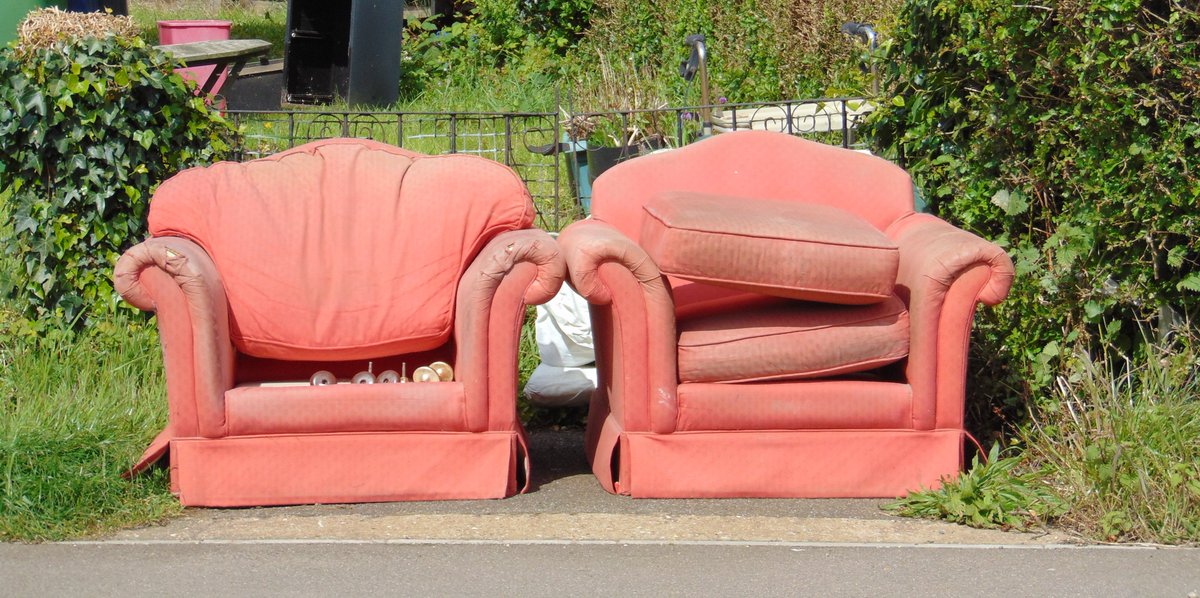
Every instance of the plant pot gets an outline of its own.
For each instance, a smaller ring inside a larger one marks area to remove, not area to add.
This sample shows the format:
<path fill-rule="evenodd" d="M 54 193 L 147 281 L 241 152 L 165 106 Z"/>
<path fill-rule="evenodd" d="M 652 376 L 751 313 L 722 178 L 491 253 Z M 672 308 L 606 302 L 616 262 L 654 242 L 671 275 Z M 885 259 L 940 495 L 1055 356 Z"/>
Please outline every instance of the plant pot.
<path fill-rule="evenodd" d="M 640 151 L 639 146 L 622 146 L 620 147 L 588 147 L 587 152 L 588 178 L 592 184 L 599 175 L 620 162 L 639 155 Z"/>
<path fill-rule="evenodd" d="M 588 182 L 594 182 L 597 177 L 605 171 L 618 163 L 643 154 L 669 148 L 665 140 L 656 135 L 644 139 L 640 144 L 617 147 L 587 147 Z"/>

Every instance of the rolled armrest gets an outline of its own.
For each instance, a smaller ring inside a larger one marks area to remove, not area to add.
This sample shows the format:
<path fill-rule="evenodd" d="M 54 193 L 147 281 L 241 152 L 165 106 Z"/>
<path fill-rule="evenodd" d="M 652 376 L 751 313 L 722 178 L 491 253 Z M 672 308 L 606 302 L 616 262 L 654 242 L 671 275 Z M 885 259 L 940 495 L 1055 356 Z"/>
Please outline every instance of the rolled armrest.
<path fill-rule="evenodd" d="M 530 229 L 502 233 L 491 240 L 476 257 L 460 280 L 456 302 L 455 332 L 457 377 L 465 386 L 467 427 L 472 431 L 516 428 L 514 404 L 517 392 L 517 348 L 526 306 L 543 303 L 556 295 L 566 275 L 566 267 L 556 242 L 545 231 Z"/>
<path fill-rule="evenodd" d="M 909 307 L 911 338 L 907 375 L 914 397 L 914 425 L 919 429 L 961 427 L 967 352 L 974 313 L 977 303 L 996 305 L 1006 297 L 1013 281 L 1014 269 L 1010 258 L 1000 247 L 933 216 L 925 214 L 909 214 L 890 226 L 886 234 L 899 246 L 900 258 L 896 291 Z"/>
<path fill-rule="evenodd" d="M 1012 283 L 1014 270 L 1010 257 L 998 246 L 931 215 L 914 213 L 900 219 L 888 229 L 887 235 L 900 246 L 901 262 L 897 281 L 911 288 L 927 284 L 933 290 L 947 288 L 969 269 L 976 266 L 987 266 L 990 271 L 987 284 L 980 290 L 978 300 L 989 305 L 996 305 L 1006 297 Z"/>
<path fill-rule="evenodd" d="M 612 226 L 598 220 L 584 220 L 572 224 L 560 234 L 559 243 L 563 247 L 571 282 L 576 291 L 591 303 L 599 305 L 607 305 L 613 301 L 611 290 L 604 285 L 598 275 L 601 266 L 606 263 L 617 263 L 627 269 L 640 284 L 646 285 L 651 293 L 657 294 L 658 289 L 667 292 L 666 284 L 658 267 L 642 248 Z"/>
<path fill-rule="evenodd" d="M 162 237 L 148 240 L 129 249 L 117 262 L 114 273 L 114 287 L 125 300 L 142 310 L 156 312 L 167 372 L 170 427 L 176 436 L 220 437 L 225 435 L 224 392 L 232 386 L 234 353 L 230 340 L 227 301 L 219 275 L 211 259 L 203 249 L 185 238 Z"/>
<path fill-rule="evenodd" d="M 612 226 L 597 220 L 584 220 L 568 226 L 557 238 L 566 258 L 571 284 L 592 306 L 593 337 L 596 344 L 597 362 L 606 389 L 609 409 L 626 431 L 674 432 L 677 418 L 677 388 L 675 312 L 671 293 L 658 267 L 643 249 Z"/>

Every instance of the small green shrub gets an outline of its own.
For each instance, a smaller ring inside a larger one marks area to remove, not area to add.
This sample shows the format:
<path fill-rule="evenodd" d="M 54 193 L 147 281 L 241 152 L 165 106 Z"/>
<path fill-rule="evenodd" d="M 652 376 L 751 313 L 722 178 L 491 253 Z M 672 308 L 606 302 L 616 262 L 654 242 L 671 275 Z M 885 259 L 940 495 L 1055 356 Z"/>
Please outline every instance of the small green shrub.
<path fill-rule="evenodd" d="M 509 55 L 516 54 L 519 47 L 530 45 L 545 47 L 561 54 L 573 47 L 588 28 L 594 8 L 594 0 L 542 0 L 538 2 L 513 2 L 509 0 L 475 0 L 471 17 L 479 22 L 493 44 Z"/>
<path fill-rule="evenodd" d="M 10 195 L 6 203 L 14 229 L 0 241 L 0 246 L 20 260 L 21 275 L 13 290 L 19 301 L 32 317 L 52 316 L 82 325 L 88 313 L 104 313 L 115 309 L 116 303 L 110 280 L 111 269 L 121 251 L 144 238 L 148 198 L 159 183 L 182 168 L 214 161 L 228 151 L 231 131 L 219 113 L 209 108 L 173 70 L 172 58 L 147 46 L 141 39 L 113 36 L 55 43 L 50 48 L 19 51 L 13 46 L 0 53 L 0 173 Z"/>
<path fill-rule="evenodd" d="M 407 24 L 398 110 L 421 111 L 555 111 L 555 94 L 562 58 L 549 48 L 534 44 L 515 44 L 503 46 L 486 32 L 487 22 L 476 12 L 470 12 L 458 21 L 439 27 L 436 19 L 410 19 Z"/>
<path fill-rule="evenodd" d="M 956 479 L 947 481 L 939 489 L 914 492 L 883 507 L 902 516 L 942 519 L 974 527 L 1022 530 L 1043 526 L 1049 521 L 1066 512 L 1066 504 L 1043 480 L 1042 472 L 1034 471 L 1020 472 L 1023 462 L 1020 455 L 1001 457 L 998 443 L 992 447 L 986 463 L 981 463 L 978 455 L 972 458 L 971 468 Z"/>

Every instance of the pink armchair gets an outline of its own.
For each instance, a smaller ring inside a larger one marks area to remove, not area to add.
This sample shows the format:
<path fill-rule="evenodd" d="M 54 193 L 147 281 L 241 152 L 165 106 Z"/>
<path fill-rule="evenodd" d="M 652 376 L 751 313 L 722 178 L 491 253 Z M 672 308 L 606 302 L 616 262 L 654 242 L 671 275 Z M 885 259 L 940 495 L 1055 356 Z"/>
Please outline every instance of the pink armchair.
<path fill-rule="evenodd" d="M 557 293 L 566 269 L 553 238 L 531 227 L 535 210 L 516 173 L 498 163 L 467 155 L 427 156 L 374 142 L 344 139 L 311 143 L 264 159 L 188 170 L 163 183 L 152 201 L 149 218 L 152 238 L 130 249 L 116 264 L 115 287 L 130 304 L 157 314 L 166 367 L 169 423 L 132 470 L 136 473 L 169 453 L 172 488 L 184 505 L 228 506 L 504 497 L 523 489 L 529 468 L 523 432 L 515 411 L 518 332 L 527 304 L 543 303 Z M 357 371 L 413 370 L 439 359 L 454 365 L 452 382 L 346 384 Z M 317 370 L 329 370 L 344 382 L 327 386 L 308 385 Z"/>
<path fill-rule="evenodd" d="M 571 224 L 559 237 L 572 284 L 590 303 L 601 383 L 590 406 L 586 448 L 594 473 L 607 491 L 641 497 L 886 497 L 933 485 L 961 470 L 965 367 L 970 328 L 977 303 L 996 304 L 1006 296 L 1013 274 L 1011 261 L 1000 248 L 934 217 L 913 212 L 912 182 L 902 170 L 881 159 L 767 131 L 724 134 L 677 150 L 635 159 L 612 169 L 595 181 L 592 219 Z"/>

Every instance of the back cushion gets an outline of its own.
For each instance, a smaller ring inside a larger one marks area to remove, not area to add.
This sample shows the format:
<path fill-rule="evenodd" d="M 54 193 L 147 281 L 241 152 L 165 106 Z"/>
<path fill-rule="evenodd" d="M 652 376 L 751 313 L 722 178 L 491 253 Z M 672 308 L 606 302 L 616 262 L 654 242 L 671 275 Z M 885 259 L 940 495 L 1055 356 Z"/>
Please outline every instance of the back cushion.
<path fill-rule="evenodd" d="M 593 188 L 592 211 L 595 218 L 613 225 L 631 239 L 637 239 L 640 231 L 643 205 L 650 199 L 668 192 L 691 192 L 767 200 L 810 203 L 838 208 L 856 215 L 880 230 L 884 230 L 899 217 L 913 210 L 912 181 L 903 170 L 883 159 L 781 133 L 761 131 L 744 131 L 720 134 L 682 148 L 637 158 L 620 164 L 598 177 Z"/>
<path fill-rule="evenodd" d="M 632 239 L 640 238 L 644 206 L 650 199 L 671 192 L 691 192 L 772 201 L 810 203 L 848 211 L 882 232 L 898 218 L 913 211 L 913 186 L 910 178 L 902 169 L 883 159 L 781 133 L 762 131 L 743 131 L 719 134 L 684 147 L 633 159 L 615 166 L 594 181 L 592 197 L 592 217 L 612 225 Z M 671 277 L 669 281 L 674 291 L 677 317 L 690 317 L 762 300 L 760 295 Z"/>
<path fill-rule="evenodd" d="M 253 356 L 295 360 L 359 359 L 425 350 L 444 344 L 450 336 L 458 279 L 480 248 L 499 232 L 530 227 L 534 209 L 524 185 L 511 169 L 492 161 L 469 155 L 427 156 L 369 141 L 344 139 L 314 142 L 265 159 L 186 170 L 162 184 L 152 201 L 149 219 L 151 235 L 187 237 L 206 249 L 219 270 L 229 301 L 233 342 L 240 351 Z"/>

